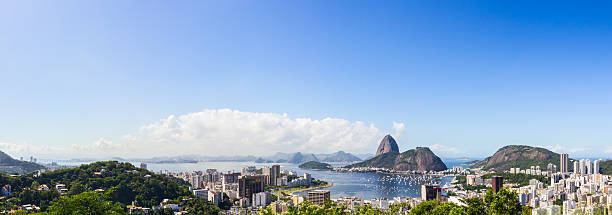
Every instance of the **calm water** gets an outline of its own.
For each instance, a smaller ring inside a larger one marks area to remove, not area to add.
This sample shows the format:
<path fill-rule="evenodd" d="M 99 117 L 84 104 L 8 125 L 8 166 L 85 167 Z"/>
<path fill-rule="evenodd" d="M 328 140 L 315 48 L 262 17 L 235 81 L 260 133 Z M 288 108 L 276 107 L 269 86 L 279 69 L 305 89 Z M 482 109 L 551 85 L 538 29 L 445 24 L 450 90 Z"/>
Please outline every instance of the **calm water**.
<path fill-rule="evenodd" d="M 332 198 L 352 196 L 360 197 L 367 199 L 385 197 L 389 199 L 400 196 L 416 197 L 420 196 L 420 185 L 427 183 L 432 183 L 444 185 L 451 182 L 452 178 L 448 177 L 415 176 L 395 175 L 371 173 L 357 173 L 309 170 L 299 169 L 297 164 L 280 163 L 281 169 L 294 171 L 301 175 L 305 172 L 310 173 L 314 178 L 330 182 L 335 185 L 326 189 L 331 191 Z M 216 169 L 223 172 L 232 171 L 239 172 L 242 167 L 247 166 L 255 166 L 258 168 L 273 165 L 250 162 L 201 162 L 190 164 L 148 164 L 148 169 L 154 171 L 166 170 L 174 172 L 187 172 L 195 170 Z M 444 160 L 448 167 L 458 166 L 465 161 L 458 160 Z M 333 166 L 339 167 L 347 165 L 347 163 L 332 163 Z"/>
<path fill-rule="evenodd" d="M 301 175 L 306 172 L 310 173 L 314 178 L 330 182 L 335 185 L 326 189 L 331 191 L 332 198 L 354 196 L 366 199 L 385 197 L 389 199 L 400 196 L 416 197 L 420 196 L 420 185 L 427 183 L 432 183 L 444 185 L 451 182 L 452 178 L 448 177 L 417 176 L 413 175 L 395 175 L 371 173 L 356 173 L 325 171 L 305 170 L 298 168 L 298 164 L 280 163 L 282 170 L 290 170 L 296 172 Z M 157 172 L 161 170 L 167 170 L 171 172 L 189 172 L 198 170 L 215 169 L 224 172 L 232 171 L 236 172 L 240 172 L 241 168 L 247 166 L 255 166 L 259 168 L 272 165 L 252 162 L 200 162 L 196 163 L 172 164 L 162 164 L 148 163 L 148 169 Z M 445 164 L 450 168 L 454 166 L 458 166 L 465 161 L 459 160 L 444 160 Z M 347 163 L 330 163 L 334 166 L 339 167 L 347 165 Z M 139 166 L 140 162 L 134 162 L 134 166 Z"/>

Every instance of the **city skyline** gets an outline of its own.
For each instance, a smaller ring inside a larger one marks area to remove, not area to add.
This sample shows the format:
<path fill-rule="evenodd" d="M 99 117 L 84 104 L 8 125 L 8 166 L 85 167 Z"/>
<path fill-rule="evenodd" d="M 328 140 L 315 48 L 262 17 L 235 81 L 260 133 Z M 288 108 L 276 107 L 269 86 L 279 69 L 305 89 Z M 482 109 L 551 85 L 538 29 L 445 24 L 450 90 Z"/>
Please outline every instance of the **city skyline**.
<path fill-rule="evenodd" d="M 4 2 L 0 8 L 0 48 L 0 95 L 1 99 L 0 150 L 14 157 L 61 158 L 84 157 L 149 157 L 191 154 L 214 155 L 267 155 L 277 152 L 331 153 L 340 150 L 353 153 L 373 153 L 384 135 L 391 134 L 396 138 L 401 152 L 419 146 L 426 146 L 442 157 L 487 157 L 504 145 L 525 145 L 543 147 L 559 153 L 568 153 L 570 158 L 612 158 L 612 72 L 611 16 L 608 5 L 583 5 L 565 2 L 552 4 L 528 2 L 476 2 L 472 4 L 392 1 L 385 4 L 370 2 L 281 2 L 191 2 L 187 5 L 165 2 L 42 2 L 14 1 Z"/>

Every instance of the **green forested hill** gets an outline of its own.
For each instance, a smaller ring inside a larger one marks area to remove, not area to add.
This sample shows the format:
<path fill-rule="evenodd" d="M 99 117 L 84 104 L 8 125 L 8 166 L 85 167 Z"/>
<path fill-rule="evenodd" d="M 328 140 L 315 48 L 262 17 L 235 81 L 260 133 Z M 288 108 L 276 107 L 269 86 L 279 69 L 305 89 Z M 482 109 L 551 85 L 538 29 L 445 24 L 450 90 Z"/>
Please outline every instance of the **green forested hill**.
<path fill-rule="evenodd" d="M 334 168 L 329 164 L 315 161 L 310 161 L 299 165 L 299 168 L 305 169 L 322 170 L 329 170 Z"/>
<path fill-rule="evenodd" d="M 530 166 L 540 166 L 541 170 L 546 170 L 549 163 L 555 164 L 560 169 L 560 154 L 556 153 L 544 148 L 534 147 L 522 145 L 509 145 L 501 148 L 493 155 L 473 164 L 473 167 L 481 167 L 486 170 L 504 171 L 510 168 L 518 167 L 524 169 L 530 168 Z M 573 169 L 573 159 L 570 159 L 568 166 L 571 172 Z"/>
<path fill-rule="evenodd" d="M 606 161 L 602 161 L 600 164 L 600 172 L 603 174 L 608 175 L 612 175 L 612 160 L 608 160 Z"/>
<path fill-rule="evenodd" d="M 0 200 L 0 211 L 14 209 L 17 205 L 32 204 L 39 206 L 43 211 L 59 199 L 59 194 L 54 189 L 56 184 L 65 184 L 69 190 L 67 195 L 70 196 L 97 189 L 112 190 L 109 200 L 124 205 L 129 205 L 134 201 L 137 206 L 150 207 L 157 205 L 164 199 L 169 199 L 178 201 L 183 198 L 195 197 L 189 191 L 187 184 L 182 180 L 159 175 L 143 169 L 137 168 L 129 163 L 122 163 L 115 161 L 106 161 L 83 165 L 78 167 L 47 172 L 43 173 L 39 176 L 32 174 L 14 177 L 5 175 L 0 175 L 0 187 L 10 183 L 14 196 Z M 204 206 L 213 212 L 220 210 L 215 206 L 204 202 Z M 52 190 L 48 191 L 36 190 L 42 184 L 46 185 Z"/>
<path fill-rule="evenodd" d="M 411 149 L 401 153 L 394 152 L 394 151 L 381 154 L 368 160 L 346 166 L 346 168 L 363 167 L 371 167 L 384 168 L 402 171 L 431 171 L 429 170 L 439 171 L 446 170 L 447 168 L 440 158 L 433 153 L 428 147 L 416 147 L 415 149 Z"/>

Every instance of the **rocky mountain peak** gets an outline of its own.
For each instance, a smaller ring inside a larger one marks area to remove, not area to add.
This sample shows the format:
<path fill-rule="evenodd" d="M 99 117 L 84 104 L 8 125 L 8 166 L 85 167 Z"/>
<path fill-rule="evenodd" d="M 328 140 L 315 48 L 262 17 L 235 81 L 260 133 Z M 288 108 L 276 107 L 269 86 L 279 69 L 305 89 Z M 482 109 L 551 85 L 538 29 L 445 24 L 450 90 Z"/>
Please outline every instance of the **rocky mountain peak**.
<path fill-rule="evenodd" d="M 390 152 L 394 152 L 399 153 L 399 148 L 394 138 L 390 135 L 386 135 L 382 140 L 380 143 L 376 153 L 376 156 L 378 156 L 382 154 Z"/>

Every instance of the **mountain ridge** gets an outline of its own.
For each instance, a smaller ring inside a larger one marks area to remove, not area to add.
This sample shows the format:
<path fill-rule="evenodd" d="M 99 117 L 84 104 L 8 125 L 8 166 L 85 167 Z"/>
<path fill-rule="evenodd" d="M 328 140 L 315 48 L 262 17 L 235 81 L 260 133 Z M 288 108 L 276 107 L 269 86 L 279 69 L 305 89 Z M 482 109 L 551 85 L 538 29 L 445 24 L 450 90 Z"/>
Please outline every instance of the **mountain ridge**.
<path fill-rule="evenodd" d="M 484 160 L 473 163 L 472 167 L 479 168 L 486 170 L 504 171 L 510 168 L 517 168 L 526 169 L 532 166 L 540 166 L 541 170 L 545 171 L 549 162 L 560 168 L 560 154 L 556 153 L 544 148 L 524 145 L 507 145 L 497 150 L 493 155 L 486 158 Z M 573 166 L 571 162 L 574 159 L 569 159 L 568 166 L 569 171 L 573 171 Z"/>
<path fill-rule="evenodd" d="M 386 135 L 382 140 L 377 151 L 377 156 L 367 160 L 346 166 L 345 168 L 364 167 L 382 168 L 400 171 L 420 171 L 420 172 L 433 170 L 434 171 L 439 171 L 446 170 L 447 167 L 441 159 L 427 147 L 416 147 L 415 149 L 411 149 L 401 153 L 393 147 L 393 142 L 397 146 L 393 138 L 389 135 Z"/>
<path fill-rule="evenodd" d="M 13 158 L 7 154 L 1 151 L 0 152 L 0 166 L 2 166 L 1 172 L 22 174 L 32 172 L 38 170 L 45 169 L 45 167 L 39 164 L 31 162 L 17 160 Z"/>

